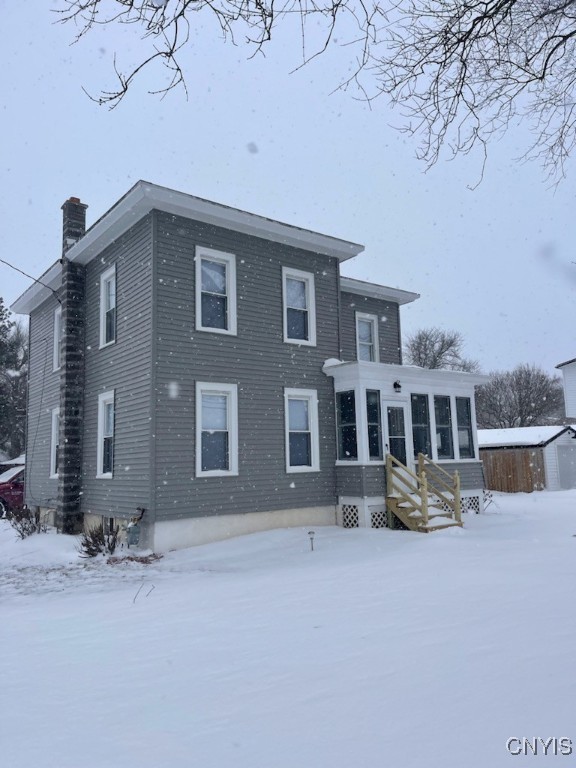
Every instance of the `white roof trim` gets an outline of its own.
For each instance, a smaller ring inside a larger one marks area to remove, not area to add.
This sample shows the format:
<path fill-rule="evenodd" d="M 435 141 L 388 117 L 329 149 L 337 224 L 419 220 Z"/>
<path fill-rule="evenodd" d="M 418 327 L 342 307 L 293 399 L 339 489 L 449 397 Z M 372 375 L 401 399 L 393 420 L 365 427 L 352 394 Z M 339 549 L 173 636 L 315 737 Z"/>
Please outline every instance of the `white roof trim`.
<path fill-rule="evenodd" d="M 420 298 L 420 294 L 399 289 L 380 285 L 345 277 L 341 277 L 341 290 L 352 293 L 364 296 L 391 301 L 400 305 L 407 304 L 412 302 Z"/>
<path fill-rule="evenodd" d="M 363 245 L 343 240 L 297 227 L 147 182 L 138 181 L 110 210 L 106 212 L 66 254 L 69 261 L 86 264 L 148 213 L 154 209 L 261 238 L 334 257 L 341 261 L 354 257 L 364 250 Z M 49 290 L 35 283 L 13 303 L 12 310 L 17 313 L 28 313 L 50 295 Z M 55 264 L 47 273 L 52 279 L 47 281 L 49 286 L 59 285 L 58 275 L 52 274 Z"/>
<path fill-rule="evenodd" d="M 431 385 L 438 383 L 449 384 L 449 383 L 478 386 L 487 383 L 490 379 L 489 375 L 444 369 L 428 369 L 416 366 L 357 361 L 344 362 L 332 358 L 324 362 L 323 371 L 326 375 L 333 376 L 342 373 L 348 369 L 351 374 L 356 376 L 360 379 L 369 378 L 373 376 L 380 377 L 384 380 L 398 379 L 402 385 L 415 385 L 427 383 Z"/>

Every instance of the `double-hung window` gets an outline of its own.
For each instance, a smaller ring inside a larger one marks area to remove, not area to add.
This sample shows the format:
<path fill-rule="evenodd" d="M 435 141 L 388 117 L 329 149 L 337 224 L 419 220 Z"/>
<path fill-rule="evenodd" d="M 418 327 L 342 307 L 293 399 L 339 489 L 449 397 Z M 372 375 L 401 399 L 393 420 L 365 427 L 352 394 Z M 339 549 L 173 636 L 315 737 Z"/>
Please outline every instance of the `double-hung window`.
<path fill-rule="evenodd" d="M 357 354 L 358 360 L 365 361 L 378 362 L 379 358 L 378 345 L 378 327 L 377 316 L 360 313 L 356 313 L 356 326 Z"/>
<path fill-rule="evenodd" d="M 458 435 L 459 453 L 461 459 L 474 458 L 474 450 L 472 425 L 471 402 L 470 398 L 462 397 L 456 397 L 456 411 Z"/>
<path fill-rule="evenodd" d="M 98 403 L 98 424 L 97 447 L 97 478 L 112 478 L 113 474 L 114 460 L 115 409 L 115 401 L 114 390 L 99 394 Z"/>
<path fill-rule="evenodd" d="M 116 339 L 116 271 L 114 265 L 101 275 L 100 282 L 100 348 L 114 343 Z"/>
<path fill-rule="evenodd" d="M 428 395 L 424 394 L 411 394 L 411 401 L 412 421 L 414 458 L 418 458 L 419 452 L 432 458 L 431 447 L 431 436 L 429 412 Z"/>
<path fill-rule="evenodd" d="M 284 267 L 282 271 L 283 287 L 283 334 L 285 342 L 316 346 L 316 319 L 314 274 Z"/>
<path fill-rule="evenodd" d="M 238 475 L 238 424 L 237 385 L 197 382 L 196 388 L 196 476 Z"/>
<path fill-rule="evenodd" d="M 338 442 L 338 460 L 358 460 L 358 454 L 356 416 L 355 393 L 353 389 L 349 391 L 339 392 L 336 395 L 336 414 Z"/>
<path fill-rule="evenodd" d="M 237 330 L 236 307 L 236 263 L 234 255 L 203 247 L 196 247 L 196 329 L 200 330 L 232 335 L 236 335 Z"/>
<path fill-rule="evenodd" d="M 286 472 L 296 472 L 319 471 L 318 405 L 317 396 L 317 390 L 299 389 L 284 389 L 285 403 L 286 461 Z"/>
<path fill-rule="evenodd" d="M 53 333 L 53 371 L 57 371 L 61 366 L 61 357 L 62 335 L 63 326 L 62 325 L 62 307 L 58 306 L 55 310 L 54 314 Z"/>
<path fill-rule="evenodd" d="M 58 407 L 51 410 L 51 439 L 50 462 L 50 478 L 58 478 L 59 454 L 59 424 L 60 408 Z"/>
<path fill-rule="evenodd" d="M 381 409 L 380 404 L 380 391 L 376 390 L 366 390 L 366 397 L 367 424 L 368 432 L 368 442 L 369 456 L 370 460 L 383 460 L 382 445 Z"/>
<path fill-rule="evenodd" d="M 449 396 L 444 396 L 434 395 L 434 406 L 436 429 L 436 446 L 438 459 L 454 459 L 454 451 L 452 431 L 451 405 Z"/>

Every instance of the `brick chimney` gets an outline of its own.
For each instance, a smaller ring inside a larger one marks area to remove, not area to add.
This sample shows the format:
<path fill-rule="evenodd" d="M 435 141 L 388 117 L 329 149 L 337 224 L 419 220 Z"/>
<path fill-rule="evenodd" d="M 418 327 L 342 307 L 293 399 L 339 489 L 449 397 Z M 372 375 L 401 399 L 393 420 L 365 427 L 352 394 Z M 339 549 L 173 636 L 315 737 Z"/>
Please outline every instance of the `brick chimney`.
<path fill-rule="evenodd" d="M 63 204 L 62 273 L 62 282 L 60 294 L 62 309 L 62 352 L 60 376 L 59 476 L 58 485 L 57 526 L 65 533 L 78 533 L 82 528 L 81 498 L 82 490 L 82 435 L 84 398 L 85 266 L 69 261 L 65 254 L 84 234 L 86 229 L 86 206 L 78 198 L 72 197 Z"/>
<path fill-rule="evenodd" d="M 71 197 L 62 205 L 63 217 L 63 230 L 62 253 L 63 255 L 85 234 L 86 228 L 86 210 L 88 206 L 82 203 L 79 198 Z"/>

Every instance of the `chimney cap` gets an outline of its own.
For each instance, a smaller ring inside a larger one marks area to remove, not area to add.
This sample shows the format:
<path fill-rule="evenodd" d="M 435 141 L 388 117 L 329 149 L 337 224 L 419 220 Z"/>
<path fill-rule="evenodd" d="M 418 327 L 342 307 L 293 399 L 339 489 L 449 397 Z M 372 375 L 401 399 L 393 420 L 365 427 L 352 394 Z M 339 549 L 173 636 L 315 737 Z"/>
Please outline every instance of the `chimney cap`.
<path fill-rule="evenodd" d="M 75 205 L 80 206 L 84 208 L 88 208 L 88 205 L 81 202 L 80 198 L 73 196 L 72 196 L 66 200 L 62 206 L 62 209 L 71 204 L 71 205 Z"/>

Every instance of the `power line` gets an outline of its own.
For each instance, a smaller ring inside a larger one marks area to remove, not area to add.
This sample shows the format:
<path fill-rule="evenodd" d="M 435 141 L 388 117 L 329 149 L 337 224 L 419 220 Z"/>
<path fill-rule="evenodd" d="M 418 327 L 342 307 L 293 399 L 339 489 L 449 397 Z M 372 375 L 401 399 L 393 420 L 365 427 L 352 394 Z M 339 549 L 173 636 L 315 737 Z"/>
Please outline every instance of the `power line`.
<path fill-rule="evenodd" d="M 57 299 L 59 303 L 62 303 L 56 291 L 48 285 L 40 280 L 33 277 L 2 258 L 0 258 L 0 262 L 4 264 L 14 270 L 25 276 L 34 282 L 39 284 L 51 291 Z"/>

